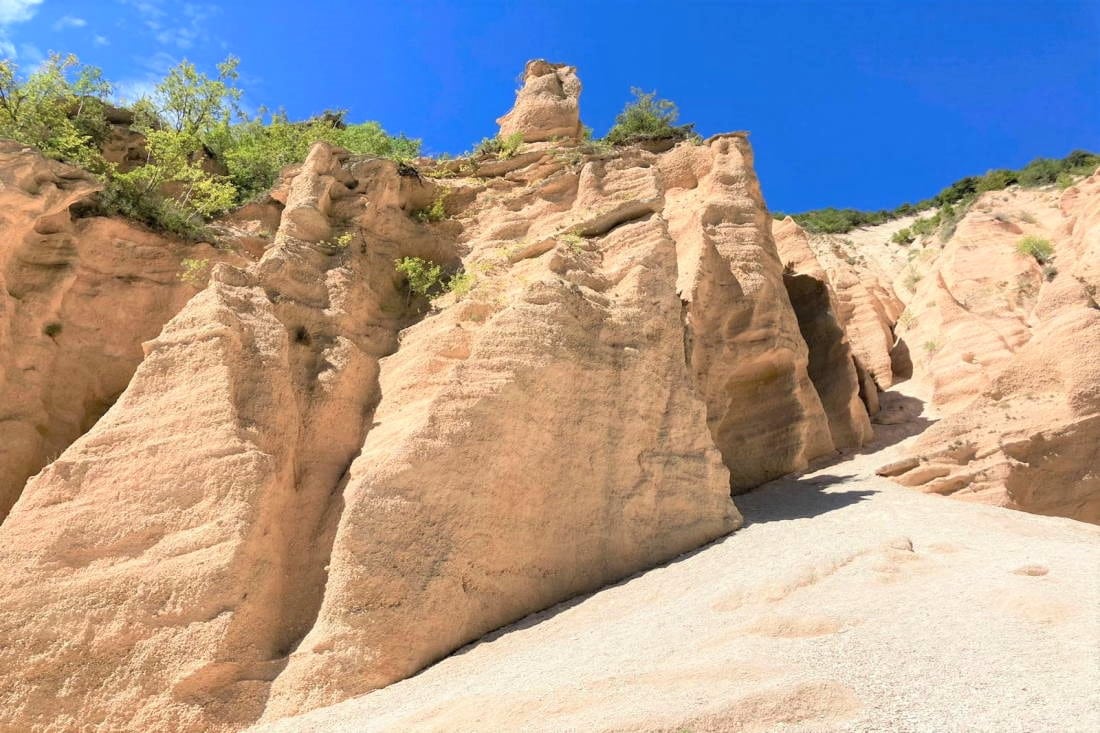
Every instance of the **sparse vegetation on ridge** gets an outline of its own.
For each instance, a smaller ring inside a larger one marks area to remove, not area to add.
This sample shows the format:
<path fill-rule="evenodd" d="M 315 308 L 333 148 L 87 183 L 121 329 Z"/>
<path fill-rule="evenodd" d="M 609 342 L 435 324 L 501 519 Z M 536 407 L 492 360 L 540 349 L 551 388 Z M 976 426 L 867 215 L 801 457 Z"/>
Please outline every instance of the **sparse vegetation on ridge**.
<path fill-rule="evenodd" d="M 985 175 L 965 177 L 947 187 L 934 197 L 913 204 L 905 203 L 891 210 L 865 211 L 850 208 L 840 209 L 829 207 L 789 215 L 808 231 L 818 233 L 843 233 L 859 227 L 876 225 L 933 208 L 949 206 L 958 207 L 952 218 L 957 220 L 978 194 L 986 191 L 1001 190 L 1015 184 L 1025 187 L 1034 187 L 1056 184 L 1063 188 L 1072 184 L 1076 177 L 1091 174 L 1100 166 L 1100 155 L 1081 150 L 1075 150 L 1062 159 L 1037 158 L 1020 170 L 1001 169 L 988 171 Z M 911 231 L 916 234 L 935 232 L 941 223 L 937 214 L 930 218 L 936 220 L 931 230 L 926 232 Z M 785 218 L 788 214 L 776 211 L 772 215 L 778 219 Z M 900 240 L 906 237 L 899 232 Z"/>
<path fill-rule="evenodd" d="M 496 157 L 500 160 L 505 160 L 515 156 L 523 142 L 523 132 L 517 132 L 504 137 L 499 136 L 483 139 L 474 149 L 470 155 L 476 156 L 483 155 L 491 155 Z"/>

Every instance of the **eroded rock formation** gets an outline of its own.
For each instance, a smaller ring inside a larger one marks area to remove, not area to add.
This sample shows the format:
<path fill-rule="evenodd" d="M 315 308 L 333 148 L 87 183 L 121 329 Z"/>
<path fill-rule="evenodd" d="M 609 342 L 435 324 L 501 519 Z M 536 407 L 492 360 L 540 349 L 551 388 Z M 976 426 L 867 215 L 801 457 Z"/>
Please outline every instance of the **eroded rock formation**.
<path fill-rule="evenodd" d="M 7 725 L 44 727 L 94 720 L 111 729 L 231 730 L 342 700 L 402 679 L 493 628 L 674 557 L 737 528 L 741 520 L 729 494 L 802 467 L 819 455 L 860 444 L 867 424 L 841 333 L 822 335 L 820 357 L 808 350 L 787 290 L 744 134 L 732 134 L 656 154 L 633 148 L 608 154 L 581 147 L 527 146 L 510 159 L 475 159 L 475 176 L 439 183 L 319 144 L 271 195 L 284 204 L 275 241 L 253 267 L 218 265 L 208 285 L 146 345 L 144 359 L 112 411 L 30 482 L 2 530 L 0 596 L 0 669 L 7 670 L 0 717 Z M 427 303 L 409 293 L 393 262 L 413 255 L 464 273 L 466 288 Z M 420 224 L 410 214 L 445 194 L 449 220 Z M 546 67 L 569 87 L 572 69 Z M 527 67 L 531 79 L 546 75 L 537 63 Z"/>
<path fill-rule="evenodd" d="M 882 468 L 884 473 L 921 490 L 1036 512 L 1100 523 L 1100 391 L 1100 308 L 1095 297 L 1100 284 L 1100 177 L 1098 173 L 1061 195 L 1057 217 L 1033 201 L 1020 227 L 999 212 L 982 211 L 981 199 L 945 249 L 933 286 L 916 291 L 914 321 L 940 323 L 940 340 L 929 345 L 928 374 L 950 413 L 921 437 L 909 458 Z M 1054 263 L 1046 268 L 1014 249 L 1021 234 L 1038 229 L 1053 239 Z M 928 326 L 914 325 L 909 332 L 928 334 Z M 982 227 L 992 235 L 978 240 L 974 232 Z M 1007 227 L 1013 236 L 1000 235 Z M 967 276 L 956 274 L 966 266 Z"/>
<path fill-rule="evenodd" d="M 231 256 L 206 244 L 187 244 L 161 236 L 124 221 L 102 217 L 81 218 L 79 209 L 101 187 L 94 177 L 75 168 L 51 161 L 16 143 L 0 142 L 0 301 L 0 521 L 4 518 L 28 479 L 88 429 L 108 409 L 125 388 L 142 357 L 141 343 L 153 337 L 198 289 L 178 277 L 182 259 L 217 261 Z"/>
<path fill-rule="evenodd" d="M 809 247 L 805 234 L 791 218 L 775 225 L 775 239 L 779 254 L 784 264 L 783 280 L 797 317 L 800 330 L 809 350 L 809 375 L 823 402 L 834 444 L 841 450 L 856 448 L 870 440 L 873 435 L 869 417 L 878 407 L 878 388 L 852 352 L 840 313 L 837 296 L 826 273 Z"/>
<path fill-rule="evenodd" d="M 500 126 L 500 137 L 507 137 L 519 132 L 524 142 L 542 142 L 557 138 L 564 140 L 580 140 L 582 131 L 579 115 L 579 100 L 581 85 L 575 67 L 538 60 L 528 61 L 523 74 L 523 86 L 518 90 L 515 104 L 509 112 L 496 121 Z"/>
<path fill-rule="evenodd" d="M 739 528 L 742 519 L 730 496 L 806 466 L 815 458 L 859 447 L 869 439 L 880 391 L 910 373 L 945 410 L 964 403 L 887 471 L 911 486 L 1097 522 L 1097 308 L 1100 177 L 1071 190 L 1032 226 L 1057 238 L 1059 273 L 1045 275 L 1026 259 L 979 270 L 989 224 L 980 202 L 942 246 L 924 241 L 911 258 L 883 240 L 856 256 L 847 244 L 809 236 L 790 220 L 771 227 L 744 132 L 654 151 L 580 144 L 576 70 L 536 60 L 500 132 L 526 140 L 514 154 L 422 165 L 422 172 L 319 144 L 260 202 L 225 220 L 259 261 L 163 240 L 123 222 L 75 215 L 95 183 L 77 171 L 0 147 L 6 234 L 0 253 L 1 437 L 10 493 L 23 492 L 0 531 L 0 728 L 16 730 L 235 731 L 336 703 L 404 679 L 495 628 L 669 560 Z M 791 593 L 864 557 L 870 570 L 909 563 L 913 542 L 866 537 L 828 568 L 778 589 L 765 577 L 761 593 Z M 430 301 L 411 291 L 394 262 L 407 256 L 440 264 L 454 288 Z M 1040 280 L 1005 316 L 978 296 L 1012 276 Z M 184 254 L 220 260 L 200 293 L 177 277 Z M 912 355 L 923 328 L 944 334 L 938 362 Z M 854 715 L 856 696 L 830 686 L 827 714 Z M 899 294 L 903 268 L 927 268 L 922 284 Z M 430 223 L 415 213 L 442 200 L 448 218 Z M 966 345 L 987 345 L 990 355 L 967 359 Z"/>

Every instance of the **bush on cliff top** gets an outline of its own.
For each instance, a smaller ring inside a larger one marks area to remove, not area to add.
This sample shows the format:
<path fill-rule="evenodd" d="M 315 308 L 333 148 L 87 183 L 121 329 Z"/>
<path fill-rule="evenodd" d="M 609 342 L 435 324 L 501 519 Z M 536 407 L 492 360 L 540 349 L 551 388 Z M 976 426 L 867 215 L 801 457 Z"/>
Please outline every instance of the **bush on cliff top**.
<path fill-rule="evenodd" d="M 674 139 L 679 140 L 697 137 L 691 124 L 675 126 L 679 114 L 677 106 L 672 101 L 656 98 L 656 92 L 647 92 L 635 87 L 630 89 L 635 98 L 633 102 L 628 102 L 616 118 L 615 123 L 604 139 L 609 143 L 615 145 L 624 145 L 644 141 Z"/>

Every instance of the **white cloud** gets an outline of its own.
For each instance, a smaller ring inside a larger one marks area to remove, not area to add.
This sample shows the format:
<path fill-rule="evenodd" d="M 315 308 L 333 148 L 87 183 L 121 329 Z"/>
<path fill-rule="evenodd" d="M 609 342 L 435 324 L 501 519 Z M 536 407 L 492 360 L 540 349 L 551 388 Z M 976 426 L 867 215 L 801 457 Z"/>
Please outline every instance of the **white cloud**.
<path fill-rule="evenodd" d="M 164 0 L 118 0 L 123 4 L 136 10 L 144 26 L 149 30 L 160 45 L 174 47 L 180 49 L 191 49 L 196 45 L 211 40 L 207 22 L 221 10 L 214 4 L 198 2 L 169 3 Z"/>
<path fill-rule="evenodd" d="M 118 82 L 113 85 L 113 94 L 116 101 L 122 103 L 133 103 L 144 97 L 151 97 L 155 94 L 156 80 L 149 78 L 135 79 L 125 80 Z"/>
<path fill-rule="evenodd" d="M 95 46 L 101 46 L 99 47 L 110 45 L 110 42 L 108 38 L 102 35 L 95 35 L 93 38 L 93 42 Z"/>
<path fill-rule="evenodd" d="M 15 45 L 6 32 L 6 26 L 13 24 L 27 21 L 33 17 L 43 0 L 0 0 L 0 56 L 14 58 L 19 55 Z"/>
<path fill-rule="evenodd" d="M 0 26 L 26 21 L 32 18 L 37 11 L 37 8 L 44 0 L 0 0 Z"/>
<path fill-rule="evenodd" d="M 52 26 L 53 30 L 58 31 L 70 28 L 80 28 L 87 25 L 87 21 L 82 18 L 69 15 L 65 15 L 55 22 Z"/>

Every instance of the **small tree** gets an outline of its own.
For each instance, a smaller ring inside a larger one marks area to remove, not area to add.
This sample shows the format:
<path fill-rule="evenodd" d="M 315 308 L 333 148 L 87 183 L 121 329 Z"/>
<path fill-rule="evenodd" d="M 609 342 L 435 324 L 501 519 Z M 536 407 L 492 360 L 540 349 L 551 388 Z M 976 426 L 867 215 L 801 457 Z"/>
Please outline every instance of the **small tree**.
<path fill-rule="evenodd" d="M 683 139 L 695 136 L 692 124 L 678 126 L 674 125 L 679 115 L 677 106 L 672 101 L 656 98 L 656 92 L 646 92 L 633 86 L 630 91 L 634 96 L 634 101 L 628 102 L 616 118 L 615 123 L 606 136 L 607 142 L 617 145 L 627 144 L 646 140 Z"/>
<path fill-rule="evenodd" d="M 97 67 L 81 65 L 76 56 L 52 53 L 37 69 L 24 79 L 20 79 L 18 67 L 11 60 L 0 60 L 0 135 L 37 148 L 49 157 L 75 163 L 97 172 L 102 171 L 105 167 L 96 145 L 107 135 L 104 101 L 112 90 Z"/>

